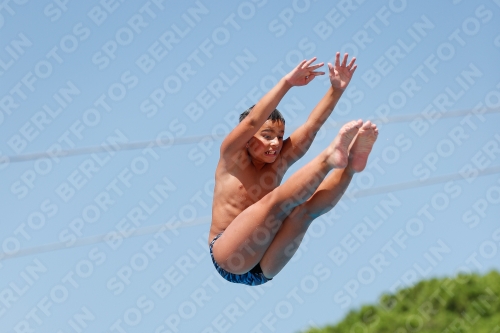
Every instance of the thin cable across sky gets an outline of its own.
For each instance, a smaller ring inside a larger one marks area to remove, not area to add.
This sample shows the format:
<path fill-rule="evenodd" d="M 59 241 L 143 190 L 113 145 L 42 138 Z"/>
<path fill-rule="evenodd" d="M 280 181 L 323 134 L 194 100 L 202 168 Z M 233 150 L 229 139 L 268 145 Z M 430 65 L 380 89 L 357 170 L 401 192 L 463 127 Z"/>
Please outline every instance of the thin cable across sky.
<path fill-rule="evenodd" d="M 16 163 L 40 159 L 41 158 L 59 158 L 107 152 L 111 151 L 116 152 L 134 150 L 148 148 L 156 148 L 175 145 L 182 145 L 199 143 L 200 141 L 210 139 L 215 141 L 223 139 L 223 135 L 203 135 L 201 136 L 194 136 L 181 138 L 177 138 L 170 140 L 153 140 L 138 142 L 122 143 L 118 143 L 111 145 L 103 145 L 88 147 L 70 149 L 52 152 L 39 152 L 10 156 L 6 156 L 0 159 L 0 164 Z M 407 122 L 418 119 L 423 117 L 420 112 L 415 114 L 390 116 L 391 117 L 371 119 L 373 123 L 387 124 Z M 441 114 L 440 118 L 451 118 L 470 115 L 474 114 L 474 109 L 468 109 L 464 110 L 452 111 Z M 333 124 L 327 124 L 322 127 L 328 130 L 341 126 L 341 124 L 331 125 Z M 491 109 L 481 115 L 500 113 L 500 109 Z"/>
<path fill-rule="evenodd" d="M 470 178 L 465 177 L 459 173 L 451 174 L 429 178 L 423 181 L 416 180 L 390 185 L 382 186 L 369 189 L 360 190 L 351 196 L 355 198 L 359 198 L 372 196 L 380 194 L 427 186 L 438 184 L 454 180 L 465 180 Z M 105 242 L 110 233 L 106 233 L 78 239 L 70 245 L 65 242 L 58 242 L 22 249 L 13 254 L 0 253 L 0 261 L 22 257 L 30 255 L 67 249 L 88 245 Z M 139 228 L 132 232 L 122 233 L 114 231 L 112 233 L 124 239 L 155 233 L 164 230 L 173 230 L 183 228 L 192 227 L 211 222 L 211 216 L 206 216 L 194 220 L 188 223 L 174 225 L 166 223 Z M 500 165 L 479 170 L 475 177 L 486 176 L 500 173 Z"/>

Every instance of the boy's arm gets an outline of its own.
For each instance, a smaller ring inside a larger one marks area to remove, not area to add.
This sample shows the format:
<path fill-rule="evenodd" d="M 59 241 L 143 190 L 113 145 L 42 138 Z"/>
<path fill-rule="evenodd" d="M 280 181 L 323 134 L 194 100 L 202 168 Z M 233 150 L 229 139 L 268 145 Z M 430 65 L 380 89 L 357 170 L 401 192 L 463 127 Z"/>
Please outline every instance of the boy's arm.
<path fill-rule="evenodd" d="M 305 154 L 311 145 L 317 133 L 328 117 L 329 117 L 344 91 L 347 87 L 357 67 L 354 57 L 347 65 L 348 54 L 345 55 L 340 63 L 340 53 L 337 51 L 334 67 L 329 62 L 329 74 L 331 85 L 328 91 L 312 111 L 305 123 L 295 130 L 284 143 L 281 155 L 287 164 L 289 166 L 295 162 Z"/>
<path fill-rule="evenodd" d="M 286 75 L 266 94 L 262 98 L 252 109 L 250 113 L 231 131 L 223 141 L 220 148 L 221 158 L 230 157 L 245 147 L 247 142 L 255 135 L 261 126 L 265 123 L 272 112 L 278 105 L 281 100 L 291 87 L 296 86 L 301 86 L 306 85 L 313 80 L 316 75 L 323 75 L 323 72 L 316 72 L 314 70 L 324 65 L 322 63 L 310 66 L 317 58 L 313 58 L 308 61 L 304 60 L 299 65 Z"/>

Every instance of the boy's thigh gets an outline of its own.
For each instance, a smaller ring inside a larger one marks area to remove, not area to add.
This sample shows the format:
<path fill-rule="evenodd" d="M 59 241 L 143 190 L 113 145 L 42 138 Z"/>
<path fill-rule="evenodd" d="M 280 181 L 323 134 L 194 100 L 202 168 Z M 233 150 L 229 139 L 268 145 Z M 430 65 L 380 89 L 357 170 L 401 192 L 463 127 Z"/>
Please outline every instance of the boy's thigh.
<path fill-rule="evenodd" d="M 232 236 L 233 235 L 229 232 L 224 231 L 222 234 L 212 246 L 212 254 L 214 259 L 221 268 L 233 274 L 243 274 L 247 272 L 259 262 L 261 258 L 258 249 L 255 249 L 253 245 L 246 242 L 240 242 Z"/>
<path fill-rule="evenodd" d="M 259 262 L 273 240 L 276 234 L 280 228 L 286 215 L 279 214 L 279 216 L 273 215 L 266 215 L 257 211 L 251 206 L 235 218 L 213 245 L 213 254 L 215 259 L 221 267 L 233 273 L 238 274 L 244 273 L 253 267 Z"/>

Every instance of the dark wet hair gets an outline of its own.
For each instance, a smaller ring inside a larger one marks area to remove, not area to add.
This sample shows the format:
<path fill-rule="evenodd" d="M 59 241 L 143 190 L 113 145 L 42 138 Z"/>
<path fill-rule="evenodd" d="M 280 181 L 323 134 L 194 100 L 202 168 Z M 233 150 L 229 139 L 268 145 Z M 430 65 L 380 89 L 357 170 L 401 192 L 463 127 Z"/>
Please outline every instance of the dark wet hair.
<path fill-rule="evenodd" d="M 272 112 L 268 118 L 268 120 L 277 121 L 279 121 L 285 124 L 285 120 L 282 114 L 276 109 L 272 111 Z M 248 115 L 255 105 L 254 105 L 242 113 L 240 114 L 239 121 L 240 122 L 244 119 L 245 119 L 247 115 Z"/>

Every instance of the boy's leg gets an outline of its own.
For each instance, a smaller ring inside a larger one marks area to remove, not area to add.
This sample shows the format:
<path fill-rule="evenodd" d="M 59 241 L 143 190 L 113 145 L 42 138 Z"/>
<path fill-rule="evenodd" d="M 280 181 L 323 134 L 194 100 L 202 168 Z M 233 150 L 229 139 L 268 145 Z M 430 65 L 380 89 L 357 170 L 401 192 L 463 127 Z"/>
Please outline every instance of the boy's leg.
<path fill-rule="evenodd" d="M 324 180 L 309 200 L 294 209 L 292 213 L 284 220 L 283 224 L 265 253 L 260 263 L 263 272 L 266 277 L 271 278 L 275 276 L 286 264 L 294 254 L 298 248 L 309 226 L 315 218 L 327 212 L 335 206 L 346 190 L 355 172 L 360 172 L 365 168 L 369 153 L 377 137 L 378 133 L 376 126 L 367 121 L 359 131 L 356 140 L 350 150 L 349 161 L 348 165 L 345 170 L 336 169 Z"/>
<path fill-rule="evenodd" d="M 232 273 L 239 274 L 245 273 L 255 266 L 262 258 L 280 228 L 283 221 L 295 207 L 305 202 L 316 190 L 330 170 L 334 168 L 345 168 L 348 162 L 348 149 L 362 124 L 362 120 L 350 122 L 342 127 L 336 137 L 327 149 L 295 173 L 284 183 L 239 214 L 214 244 L 213 249 L 214 258 L 222 268 Z"/>

